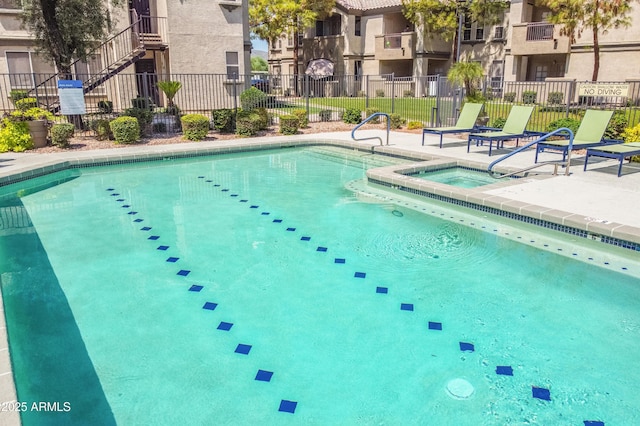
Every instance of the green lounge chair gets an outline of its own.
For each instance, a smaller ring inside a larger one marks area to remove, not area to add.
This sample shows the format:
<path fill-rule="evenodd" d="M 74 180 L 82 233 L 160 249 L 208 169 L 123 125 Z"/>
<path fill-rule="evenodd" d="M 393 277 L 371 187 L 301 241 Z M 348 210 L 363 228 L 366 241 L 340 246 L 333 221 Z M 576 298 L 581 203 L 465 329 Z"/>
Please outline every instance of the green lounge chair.
<path fill-rule="evenodd" d="M 573 139 L 572 150 L 588 148 L 608 144 L 602 141 L 605 132 L 609 122 L 613 114 L 613 111 L 595 110 L 587 110 Z M 562 139 L 564 140 L 546 141 L 537 144 L 535 160 L 537 164 L 538 158 L 538 154 L 546 150 L 559 151 L 563 153 L 562 161 L 565 161 L 569 148 L 569 139 Z"/>
<path fill-rule="evenodd" d="M 425 135 L 426 133 L 439 134 L 440 138 L 439 147 L 442 148 L 443 138 L 443 134 L 452 133 L 461 133 L 473 131 L 475 128 L 477 119 L 482 109 L 483 104 L 475 103 L 466 103 L 461 110 L 460 115 L 455 125 L 450 127 L 423 128 L 422 143 L 424 147 Z"/>
<path fill-rule="evenodd" d="M 499 148 L 501 143 L 509 139 L 517 139 L 528 136 L 525 132 L 526 127 L 529 121 L 534 108 L 533 106 L 513 106 L 501 131 L 493 131 L 481 133 L 470 133 L 468 140 L 468 147 L 467 152 L 469 152 L 472 141 L 476 141 L 476 145 L 484 144 L 485 140 L 489 142 L 489 156 L 491 156 L 493 142 L 496 141 L 496 148 Z"/>
<path fill-rule="evenodd" d="M 640 155 L 640 142 L 634 142 L 630 143 L 610 144 L 604 146 L 588 148 L 584 165 L 584 171 L 586 171 L 589 157 L 592 156 L 611 158 L 619 160 L 618 177 L 621 176 L 622 167 L 624 159 L 636 155 Z"/>

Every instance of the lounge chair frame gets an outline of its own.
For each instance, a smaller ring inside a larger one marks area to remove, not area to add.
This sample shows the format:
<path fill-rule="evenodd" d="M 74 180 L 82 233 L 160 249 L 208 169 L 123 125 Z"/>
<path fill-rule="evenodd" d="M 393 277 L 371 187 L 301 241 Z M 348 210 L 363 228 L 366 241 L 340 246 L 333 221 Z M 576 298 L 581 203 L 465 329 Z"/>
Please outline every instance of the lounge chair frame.
<path fill-rule="evenodd" d="M 516 139 L 516 146 L 519 142 L 519 139 L 531 136 L 535 134 L 526 131 L 525 129 L 529 121 L 534 108 L 533 106 L 514 106 L 510 112 L 504 127 L 502 130 L 491 131 L 484 133 L 469 133 L 467 151 L 470 152 L 471 141 L 475 141 L 477 146 L 484 145 L 484 142 L 489 142 L 489 156 L 492 155 L 493 142 L 496 141 L 496 150 L 503 146 L 505 140 Z"/>
<path fill-rule="evenodd" d="M 635 155 L 640 155 L 640 142 L 637 142 L 629 144 L 616 144 L 613 146 L 609 146 L 588 148 L 583 169 L 586 172 L 588 163 L 589 157 L 593 156 L 607 158 L 615 159 L 619 161 L 617 176 L 621 177 L 623 163 L 625 158 L 634 156 Z"/>
<path fill-rule="evenodd" d="M 475 124 L 480 113 L 483 107 L 483 104 L 473 103 L 466 103 L 462 109 L 455 125 L 450 127 L 445 127 L 423 128 L 422 141 L 422 146 L 424 146 L 425 138 L 425 134 L 439 134 L 440 138 L 439 143 L 439 147 L 442 148 L 444 134 L 462 133 L 475 131 L 477 127 Z M 468 124 L 470 123 L 474 123 L 470 126 Z"/>

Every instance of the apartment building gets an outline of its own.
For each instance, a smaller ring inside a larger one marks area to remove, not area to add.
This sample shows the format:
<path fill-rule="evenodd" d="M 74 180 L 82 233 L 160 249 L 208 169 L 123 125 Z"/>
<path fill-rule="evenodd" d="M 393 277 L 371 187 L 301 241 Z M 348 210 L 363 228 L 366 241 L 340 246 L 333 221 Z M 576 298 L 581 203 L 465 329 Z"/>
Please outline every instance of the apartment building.
<path fill-rule="evenodd" d="M 451 64 L 453 42 L 425 36 L 421 28 L 414 28 L 402 14 L 402 0 L 337 0 L 333 15 L 321 21 L 300 35 L 299 73 L 305 73 L 306 65 L 312 60 L 322 58 L 332 61 L 334 65 L 334 75 L 393 75 L 397 77 L 418 77 L 446 73 Z M 461 30 L 461 57 L 482 63 L 485 73 L 496 86 L 505 81 L 541 81 L 552 79 L 590 80 L 593 67 L 593 41 L 591 31 L 585 31 L 572 45 L 567 36 L 560 36 L 560 26 L 548 23 L 549 10 L 535 5 L 532 1 L 512 0 L 501 22 L 493 26 L 480 26 L 463 15 Z M 628 28 L 614 29 L 600 36 L 601 56 L 600 80 L 610 81 L 640 78 L 640 8 L 635 5 L 631 15 L 634 25 Z M 269 59 L 270 72 L 274 74 L 294 74 L 293 39 L 290 35 L 279 40 L 270 46 Z"/>
<path fill-rule="evenodd" d="M 163 105 L 163 100 L 155 84 L 158 78 L 172 74 L 226 74 L 230 78 L 250 72 L 250 56 L 251 46 L 248 22 L 248 0 L 192 0 L 184 1 L 162 0 L 129 0 L 128 4 L 110 9 L 116 23 L 116 28 L 106 42 L 96 47 L 88 61 L 75 63 L 72 69 L 77 78 L 84 81 L 87 101 L 108 98 L 118 102 L 118 87 L 135 85 L 139 93 L 148 93 L 156 104 Z M 39 90 L 40 94 L 56 89 L 44 80 L 56 71 L 53 64 L 37 54 L 32 38 L 28 32 L 21 28 L 19 3 L 12 0 L 0 0 L 0 74 L 12 74 L 6 83 L 13 89 Z M 137 77 L 133 82 L 122 76 L 148 72 L 147 79 Z M 183 93 L 191 89 L 183 86 Z M 127 93 L 131 94 L 131 88 L 127 86 Z M 110 88 L 104 89 L 108 80 Z M 123 104 L 130 101 L 123 99 Z"/>

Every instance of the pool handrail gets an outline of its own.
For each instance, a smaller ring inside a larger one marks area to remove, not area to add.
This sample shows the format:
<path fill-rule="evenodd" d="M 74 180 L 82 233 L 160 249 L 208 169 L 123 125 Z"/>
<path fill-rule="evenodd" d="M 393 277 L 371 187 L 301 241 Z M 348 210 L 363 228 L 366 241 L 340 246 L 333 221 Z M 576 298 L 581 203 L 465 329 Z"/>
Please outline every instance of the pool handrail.
<path fill-rule="evenodd" d="M 380 144 L 382 147 L 383 143 L 382 138 L 378 136 L 365 138 L 361 138 L 359 139 L 355 137 L 355 131 L 372 119 L 379 116 L 385 116 L 387 120 L 386 141 L 386 145 L 389 146 L 390 122 L 390 116 L 386 113 L 377 112 L 372 114 L 360 123 L 352 130 L 351 135 L 352 139 L 356 141 L 360 141 L 372 139 L 376 139 L 380 140 Z"/>
<path fill-rule="evenodd" d="M 531 142 L 526 144 L 490 163 L 486 171 L 492 176 L 494 175 L 493 166 L 530 147 L 545 140 L 550 137 L 562 132 L 567 132 L 569 135 L 568 154 L 565 163 L 555 161 L 540 163 L 509 174 L 510 176 L 521 172 L 530 170 L 537 167 L 549 164 L 555 164 L 557 169 L 557 165 L 565 165 L 565 175 L 568 176 L 569 174 L 571 155 L 573 145 L 574 135 L 573 130 L 563 127 L 543 135 Z"/>

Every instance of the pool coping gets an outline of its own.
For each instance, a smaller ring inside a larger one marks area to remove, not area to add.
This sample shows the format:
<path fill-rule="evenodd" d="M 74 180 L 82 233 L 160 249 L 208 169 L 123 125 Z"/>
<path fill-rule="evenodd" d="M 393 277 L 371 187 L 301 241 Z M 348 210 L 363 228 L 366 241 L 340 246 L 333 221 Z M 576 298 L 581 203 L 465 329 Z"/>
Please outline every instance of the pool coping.
<path fill-rule="evenodd" d="M 300 135 L 285 139 L 279 138 L 260 138 L 248 140 L 217 141 L 215 146 L 192 143 L 177 145 L 138 146 L 126 151 L 118 150 L 79 151 L 72 154 L 74 158 L 68 158 L 68 152 L 58 156 L 39 156 L 31 153 L 33 161 L 6 169 L 0 169 L 0 187 L 6 186 L 64 170 L 97 166 L 211 156 L 224 154 L 309 146 L 326 145 L 385 155 L 410 160 L 414 163 L 371 168 L 365 173 L 369 182 L 413 194 L 442 201 L 563 232 L 640 252 L 640 228 L 608 221 L 604 221 L 578 214 L 518 201 L 488 193 L 492 189 L 519 184 L 527 181 L 555 178 L 549 175 L 528 176 L 473 188 L 461 188 L 413 177 L 408 174 L 421 171 L 449 167 L 462 167 L 481 170 L 487 169 L 485 164 L 433 154 L 410 151 L 394 146 L 371 145 L 345 140 Z M 2 296 L 0 292 L 0 387 L 5 402 L 16 402 L 17 396 L 11 366 Z M 2 411 L 0 415 L 0 424 L 21 425 L 18 411 Z M 516 170 L 510 168 L 496 168 L 498 173 L 509 173 Z"/>

